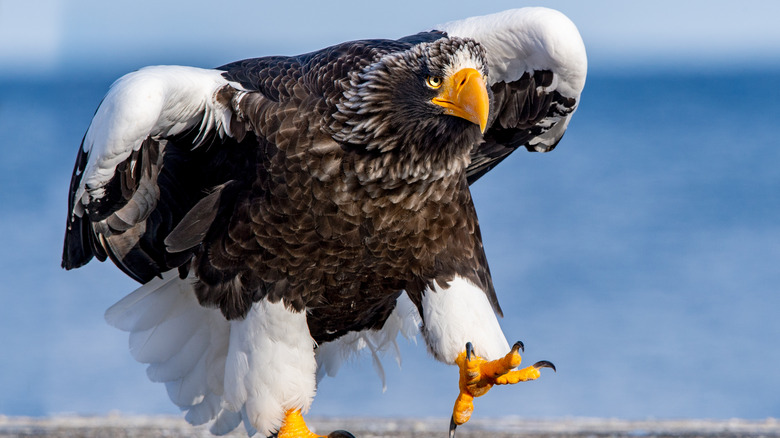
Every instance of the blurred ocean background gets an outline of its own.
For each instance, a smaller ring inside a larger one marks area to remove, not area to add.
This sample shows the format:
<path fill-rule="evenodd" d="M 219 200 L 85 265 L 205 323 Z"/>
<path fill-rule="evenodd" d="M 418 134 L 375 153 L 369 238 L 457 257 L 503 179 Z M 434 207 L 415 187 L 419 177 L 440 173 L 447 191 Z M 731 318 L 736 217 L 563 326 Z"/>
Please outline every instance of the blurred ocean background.
<path fill-rule="evenodd" d="M 563 10 L 579 27 L 590 54 L 590 72 L 580 107 L 558 149 L 545 155 L 518 151 L 472 187 L 495 285 L 506 316 L 501 322 L 509 338 L 524 341 L 528 364 L 544 358 L 555 363 L 559 372 L 545 372 L 539 381 L 494 390 L 476 402 L 475 416 L 654 418 L 763 418 L 780 416 L 780 35 L 773 20 L 780 16 L 780 3 L 745 1 L 737 9 L 728 2 L 578 2 L 571 0 L 534 3 Z M 126 335 L 103 322 L 103 311 L 138 286 L 110 264 L 95 263 L 68 273 L 59 268 L 70 176 L 78 145 L 102 96 L 116 77 L 147 64 L 176 63 L 208 67 L 251 56 L 302 53 L 345 40 L 372 37 L 401 37 L 443 21 L 526 5 L 515 2 L 473 2 L 456 7 L 408 2 L 371 6 L 361 1 L 289 6 L 258 2 L 165 2 L 31 1 L 0 0 L 0 329 L 0 415 L 101 414 L 175 414 L 163 385 L 148 382 L 142 365 L 130 358 Z M 416 343 L 401 339 L 402 367 L 386 356 L 387 389 L 384 393 L 367 356 L 322 382 L 311 415 L 354 416 L 449 417 L 457 390 L 457 371 L 430 358 L 421 339 Z"/>

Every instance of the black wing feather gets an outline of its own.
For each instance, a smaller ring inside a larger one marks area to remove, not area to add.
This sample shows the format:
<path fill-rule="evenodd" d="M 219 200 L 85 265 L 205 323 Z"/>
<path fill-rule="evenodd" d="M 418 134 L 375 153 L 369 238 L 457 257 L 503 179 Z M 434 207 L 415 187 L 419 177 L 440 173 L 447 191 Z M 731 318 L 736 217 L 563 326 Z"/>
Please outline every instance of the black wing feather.
<path fill-rule="evenodd" d="M 98 253 L 94 250 L 95 246 L 92 240 L 93 234 L 91 233 L 89 223 L 87 219 L 80 216 L 73 215 L 76 200 L 74 196 L 78 188 L 88 161 L 88 156 L 83 147 L 83 139 L 79 148 L 69 189 L 68 206 L 68 218 L 66 226 L 66 234 L 63 247 L 62 262 L 62 267 L 66 269 L 73 269 L 86 265 L 96 254 L 101 261 L 104 261 L 106 257 L 105 253 Z"/>
<path fill-rule="evenodd" d="M 72 214 L 75 202 L 74 195 L 80 183 L 87 155 L 81 148 L 70 187 L 69 215 L 63 253 L 63 268 L 71 269 L 83 266 L 94 256 L 103 261 L 108 257 L 129 276 L 142 283 L 146 282 L 168 270 L 180 267 L 190 259 L 192 250 L 174 251 L 166 248 L 165 239 L 199 201 L 230 180 L 243 175 L 254 174 L 254 145 L 240 143 L 229 137 L 222 139 L 212 135 L 212 144 L 192 148 L 199 134 L 193 131 L 182 135 L 160 140 L 149 139 L 124 162 L 117 166 L 116 174 L 108 184 L 106 194 L 97 207 L 80 216 Z M 146 217 L 122 217 L 123 209 L 138 190 L 142 174 L 153 179 L 157 190 L 153 208 Z"/>
<path fill-rule="evenodd" d="M 473 150 L 471 156 L 471 163 L 467 170 L 467 177 L 470 185 L 497 165 L 519 147 L 523 147 L 532 152 L 536 151 L 529 143 L 550 128 L 538 124 L 547 117 L 564 117 L 574 111 L 576 100 L 562 96 L 558 91 L 548 92 L 544 89 L 553 83 L 553 73 L 548 70 L 523 73 L 520 79 L 509 83 L 501 82 L 492 85 L 494 107 L 492 110 L 490 127 L 485 132 L 484 141 Z M 547 151 L 554 149 L 561 137 L 554 144 L 548 147 Z"/>

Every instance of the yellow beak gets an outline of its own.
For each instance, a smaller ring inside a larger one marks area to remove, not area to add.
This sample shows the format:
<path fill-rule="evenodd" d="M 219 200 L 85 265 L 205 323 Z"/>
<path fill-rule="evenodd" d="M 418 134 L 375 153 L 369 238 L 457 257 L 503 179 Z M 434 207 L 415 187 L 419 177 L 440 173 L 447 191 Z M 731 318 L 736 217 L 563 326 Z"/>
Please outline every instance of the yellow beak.
<path fill-rule="evenodd" d="M 481 132 L 485 132 L 489 111 L 489 99 L 486 86 L 482 75 L 476 70 L 472 68 L 465 68 L 444 79 L 441 91 L 438 96 L 432 99 L 433 103 L 444 108 L 446 114 L 462 118 L 479 125 Z"/>

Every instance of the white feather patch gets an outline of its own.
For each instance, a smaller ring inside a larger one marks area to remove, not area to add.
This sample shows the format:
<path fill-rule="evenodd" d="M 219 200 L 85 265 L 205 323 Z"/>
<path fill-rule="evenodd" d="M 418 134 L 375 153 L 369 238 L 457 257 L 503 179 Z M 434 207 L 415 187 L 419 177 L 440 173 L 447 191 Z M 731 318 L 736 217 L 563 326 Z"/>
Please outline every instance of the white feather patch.
<path fill-rule="evenodd" d="M 432 354 L 439 360 L 452 365 L 459 353 L 464 352 L 467 341 L 473 344 L 476 354 L 488 360 L 498 359 L 508 353 L 509 346 L 485 292 L 464 278 L 456 276 L 444 289 L 434 282 L 434 289 L 427 288 L 424 292 L 422 301 L 423 313 L 423 324 L 422 333 Z"/>
<path fill-rule="evenodd" d="M 489 83 L 517 81 L 524 72 L 539 70 L 551 70 L 556 77 L 548 91 L 555 87 L 564 97 L 578 98 L 584 86 L 587 68 L 587 58 L 583 41 L 575 25 L 563 14 L 555 10 L 538 7 L 531 7 L 510 10 L 488 15 L 469 18 L 451 22 L 434 27 L 434 29 L 445 31 L 448 35 L 475 39 L 486 48 L 489 72 Z"/>
<path fill-rule="evenodd" d="M 289 409 L 300 409 L 305 413 L 312 403 L 316 390 L 315 374 L 314 341 L 310 335 L 304 312 L 297 312 L 287 309 L 282 302 L 273 303 L 263 300 L 254 304 L 245 319 L 230 321 L 230 342 L 225 371 L 225 402 L 228 410 L 237 411 L 243 407 L 250 422 L 263 436 L 268 436 L 281 426 L 285 411 Z"/>
<path fill-rule="evenodd" d="M 150 66 L 125 75 L 114 83 L 96 112 L 85 137 L 83 146 L 89 157 L 82 182 L 74 197 L 84 204 L 103 196 L 106 183 L 113 177 L 117 165 L 126 160 L 134 150 L 138 150 L 147 137 L 157 138 L 181 133 L 197 126 L 200 131 L 200 139 L 206 131 L 215 130 L 220 136 L 229 135 L 231 111 L 216 100 L 216 91 L 230 83 L 222 77 L 222 71 L 180 66 Z"/>

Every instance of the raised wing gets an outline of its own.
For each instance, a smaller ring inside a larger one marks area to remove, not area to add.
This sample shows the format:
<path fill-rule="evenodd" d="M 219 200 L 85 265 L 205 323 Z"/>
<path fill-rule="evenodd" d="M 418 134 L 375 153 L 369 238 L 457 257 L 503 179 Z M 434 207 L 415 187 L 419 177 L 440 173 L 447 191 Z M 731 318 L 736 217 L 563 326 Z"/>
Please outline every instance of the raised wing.
<path fill-rule="evenodd" d="M 63 253 L 63 268 L 70 269 L 84 265 L 94 256 L 102 261 L 109 258 L 133 279 L 144 282 L 184 263 L 191 256 L 186 250 L 197 244 L 214 220 L 219 207 L 238 185 L 233 179 L 251 170 L 254 147 L 242 144 L 246 128 L 235 120 L 230 103 L 239 90 L 222 77 L 222 71 L 173 66 L 154 66 L 130 73 L 114 83 L 96 112 L 79 150 L 70 186 L 69 209 Z M 178 225 L 188 228 L 188 241 L 166 238 Z M 196 171 L 209 166 L 209 172 Z"/>
<path fill-rule="evenodd" d="M 521 146 L 530 151 L 545 152 L 552 150 L 560 141 L 577 106 L 586 78 L 587 60 L 583 42 L 574 24 L 560 12 L 544 8 L 523 8 L 452 22 L 434 28 L 449 35 L 475 39 L 486 48 L 489 70 L 488 82 L 495 94 L 488 127 L 484 136 L 485 141 L 474 149 L 467 174 L 470 185 Z"/>

